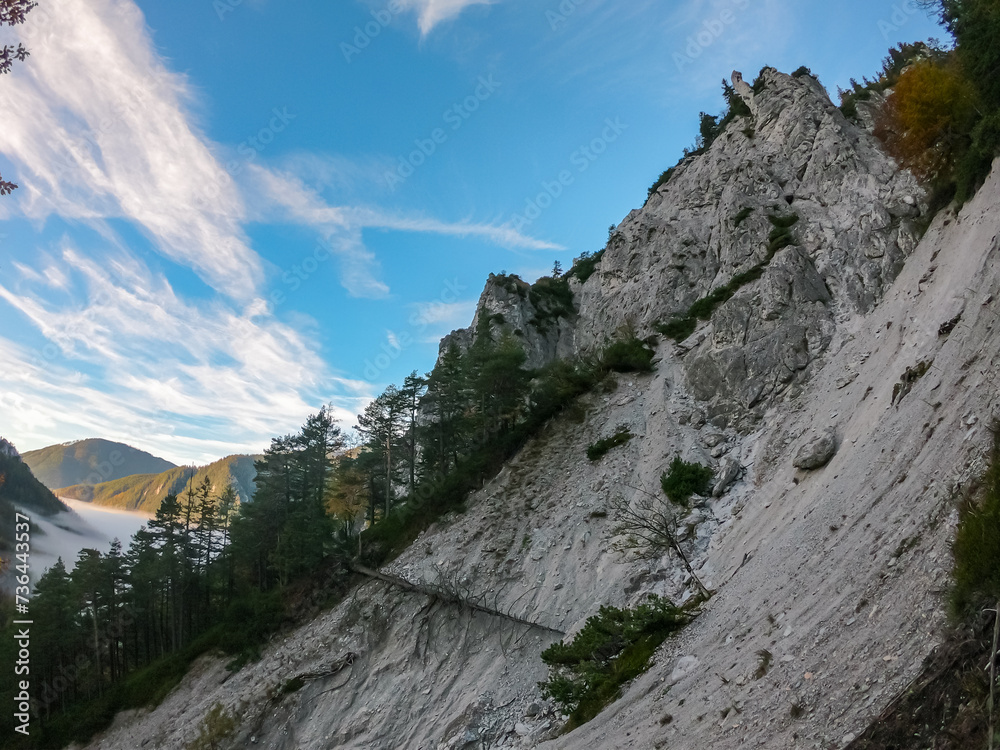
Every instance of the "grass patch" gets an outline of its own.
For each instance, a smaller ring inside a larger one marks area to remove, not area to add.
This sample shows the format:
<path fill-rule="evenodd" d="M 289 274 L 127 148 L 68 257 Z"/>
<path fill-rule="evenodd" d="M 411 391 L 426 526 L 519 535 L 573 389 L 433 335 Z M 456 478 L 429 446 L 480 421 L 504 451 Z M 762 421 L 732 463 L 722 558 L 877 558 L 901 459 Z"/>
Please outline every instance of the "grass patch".
<path fill-rule="evenodd" d="M 589 460 L 593 462 L 598 460 L 606 454 L 611 449 L 628 443 L 635 436 L 626 428 L 622 428 L 611 437 L 598 440 L 587 448 L 586 453 Z"/>
<path fill-rule="evenodd" d="M 692 494 L 707 495 L 711 488 L 711 483 L 714 475 L 710 468 L 697 463 L 684 462 L 679 456 L 675 456 L 667 471 L 661 475 L 661 488 L 669 500 L 676 505 L 687 507 Z"/>
<path fill-rule="evenodd" d="M 570 718 L 566 731 L 586 723 L 617 698 L 623 685 L 646 671 L 656 650 L 666 639 L 690 621 L 688 615 L 668 600 L 654 595 L 634 609 L 620 609 L 612 607 L 601 607 L 597 615 L 591 616 L 569 644 L 555 643 L 542 653 L 542 659 L 550 668 L 549 680 L 538 684 L 544 696 L 553 699 Z"/>

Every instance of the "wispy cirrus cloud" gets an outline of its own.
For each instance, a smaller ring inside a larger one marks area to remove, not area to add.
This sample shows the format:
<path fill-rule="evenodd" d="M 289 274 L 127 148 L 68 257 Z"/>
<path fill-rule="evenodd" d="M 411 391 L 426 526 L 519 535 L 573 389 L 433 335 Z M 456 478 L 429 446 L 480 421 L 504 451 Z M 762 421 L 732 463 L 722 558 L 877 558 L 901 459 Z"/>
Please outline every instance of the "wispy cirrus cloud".
<path fill-rule="evenodd" d="M 116 218 L 131 220 L 141 227 L 165 256 L 196 271 L 207 284 L 235 299 L 251 299 L 263 277 L 260 259 L 249 246 L 241 225 L 246 213 L 239 192 L 191 120 L 188 108 L 192 98 L 185 78 L 168 70 L 155 53 L 140 10 L 129 0 L 61 0 L 35 8 L 19 32 L 31 49 L 30 64 L 20 65 L 0 86 L 0 111 L 7 113 L 0 134 L 0 150 L 13 162 L 21 188 L 4 211 L 43 220 L 52 214 L 98 224 Z"/>
<path fill-rule="evenodd" d="M 466 8 L 475 5 L 488 5 L 493 4 L 498 0 L 400 0 L 400 4 L 405 8 L 416 12 L 418 17 L 418 25 L 422 35 L 426 36 L 436 26 L 441 23 L 457 16 Z"/>
<path fill-rule="evenodd" d="M 22 188 L 0 203 L 0 219 L 28 218 L 38 229 L 66 225 L 66 240 L 38 239 L 8 266 L 0 285 L 3 325 L 0 331 L 0 411 L 9 434 L 31 447 L 96 435 L 133 443 L 178 462 L 207 461 L 228 453 L 261 450 L 271 435 L 288 432 L 324 402 L 349 426 L 373 395 L 370 383 L 352 379 L 322 357 L 312 324 L 291 311 L 279 321 L 261 299 L 269 268 L 251 245 L 246 227 L 264 215 L 321 232 L 340 258 L 342 282 L 356 297 L 387 297 L 378 259 L 364 244 L 363 232 L 370 228 L 476 238 L 511 248 L 546 249 L 556 247 L 500 226 L 471 222 L 449 222 L 362 206 L 350 195 L 372 170 L 363 163 L 303 154 L 285 161 L 290 174 L 253 166 L 244 173 L 263 180 L 261 186 L 235 181 L 217 156 L 228 148 L 209 141 L 193 117 L 194 90 L 186 78 L 170 70 L 156 51 L 139 7 L 131 0 L 52 0 L 33 10 L 28 23 L 16 30 L 33 54 L 0 85 L 0 144 L 6 178 L 15 175 Z M 411 0 L 425 33 L 476 1 Z M 331 205 L 319 191 L 345 194 L 339 205 Z M 172 263 L 148 258 L 150 248 Z M 190 268 L 209 289 L 188 278 Z"/>
<path fill-rule="evenodd" d="M 525 235 L 508 224 L 504 225 L 469 221 L 447 222 L 420 215 L 403 215 L 376 208 L 350 205 L 332 206 L 315 190 L 294 174 L 254 165 L 248 171 L 253 177 L 252 183 L 263 193 L 258 205 L 272 211 L 276 205 L 282 208 L 280 219 L 312 227 L 321 233 L 340 260 L 342 285 L 354 297 L 380 298 L 389 294 L 389 287 L 378 278 L 380 267 L 375 255 L 364 246 L 363 236 L 364 229 L 375 229 L 481 239 L 505 248 L 535 250 L 561 250 L 562 246 Z"/>
<path fill-rule="evenodd" d="M 347 424 L 373 395 L 365 384 L 336 375 L 300 332 L 267 316 L 260 302 L 236 310 L 223 300 L 195 303 L 180 299 L 164 276 L 152 273 L 133 257 L 121 256 L 98 263 L 67 243 L 59 259 L 72 286 L 69 300 L 54 301 L 29 290 L 15 292 L 0 284 L 0 297 L 54 344 L 40 353 L 0 337 L 0 351 L 6 365 L 0 376 L 0 399 L 7 429 L 40 442 L 58 442 L 67 435 L 97 435 L 136 442 L 176 461 L 209 460 L 223 453 L 259 451 L 266 446 L 266 437 L 288 430 L 289 418 L 300 422 L 322 402 L 332 400 L 336 415 Z"/>

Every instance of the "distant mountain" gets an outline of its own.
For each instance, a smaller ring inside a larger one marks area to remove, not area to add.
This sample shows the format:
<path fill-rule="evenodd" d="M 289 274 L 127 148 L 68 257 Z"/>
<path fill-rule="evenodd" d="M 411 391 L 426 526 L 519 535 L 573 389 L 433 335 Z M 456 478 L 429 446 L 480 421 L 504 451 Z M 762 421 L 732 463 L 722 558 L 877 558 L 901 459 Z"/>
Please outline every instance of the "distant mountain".
<path fill-rule="evenodd" d="M 53 489 L 82 484 L 94 485 L 138 474 L 158 474 L 174 468 L 174 464 L 128 445 L 97 438 L 55 445 L 24 453 L 22 457 L 37 478 L 46 486 Z"/>
<path fill-rule="evenodd" d="M 61 497 L 79 500 L 102 506 L 155 513 L 163 499 L 170 494 L 181 495 L 186 491 L 191 480 L 192 467 L 174 467 L 160 473 L 138 474 L 98 484 L 79 484 L 58 489 L 55 493 Z M 207 466 L 195 469 L 194 486 L 198 486 L 206 475 L 209 479 L 214 493 L 220 493 L 227 485 L 233 485 L 241 501 L 247 501 L 253 494 L 255 473 L 254 456 L 234 455 L 222 459 Z"/>
<path fill-rule="evenodd" d="M 12 548 L 14 525 L 14 505 L 23 509 L 28 515 L 37 514 L 47 516 L 67 510 L 66 506 L 32 474 L 31 470 L 23 461 L 15 447 L 4 438 L 0 438 L 0 515 L 5 521 L 0 524 L 0 550 L 7 550 Z"/>

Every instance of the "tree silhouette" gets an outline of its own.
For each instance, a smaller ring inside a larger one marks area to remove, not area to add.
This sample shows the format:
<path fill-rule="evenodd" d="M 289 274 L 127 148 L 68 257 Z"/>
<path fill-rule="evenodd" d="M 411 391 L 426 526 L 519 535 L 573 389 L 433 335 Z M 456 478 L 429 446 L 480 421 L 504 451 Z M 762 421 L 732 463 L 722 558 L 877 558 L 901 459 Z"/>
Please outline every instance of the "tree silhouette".
<path fill-rule="evenodd" d="M 30 0 L 0 0 L 0 26 L 8 25 L 13 26 L 24 23 L 26 14 L 38 4 Z M 19 42 L 16 47 L 5 44 L 0 50 L 0 74 L 9 73 L 15 60 L 23 62 L 29 54 L 28 50 Z M 0 175 L 0 195 L 8 195 L 19 185 L 3 180 Z"/>

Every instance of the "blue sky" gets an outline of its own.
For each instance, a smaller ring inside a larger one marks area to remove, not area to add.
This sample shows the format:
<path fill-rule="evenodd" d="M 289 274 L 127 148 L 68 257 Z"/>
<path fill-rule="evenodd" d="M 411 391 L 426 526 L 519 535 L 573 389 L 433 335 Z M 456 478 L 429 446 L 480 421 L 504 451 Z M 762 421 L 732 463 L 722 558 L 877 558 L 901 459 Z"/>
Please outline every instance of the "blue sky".
<path fill-rule="evenodd" d="M 532 279 L 604 244 L 608 228 L 645 200 L 646 188 L 694 142 L 699 111 L 721 111 L 720 80 L 738 68 L 751 80 L 765 63 L 788 71 L 807 64 L 833 94 L 853 77 L 873 74 L 891 44 L 945 35 L 912 0 L 813 2 L 785 0 L 336 0 L 42 0 L 24 26 L 0 36 L 23 38 L 33 54 L 0 81 L 0 174 L 22 187 L 0 201 L 0 432 L 23 450 L 94 435 L 124 441 L 177 462 L 205 462 L 235 452 L 260 451 L 273 435 L 291 432 L 324 403 L 332 403 L 348 428 L 370 398 L 412 370 L 430 370 L 441 335 L 469 323 L 487 274 L 504 270 Z"/>

